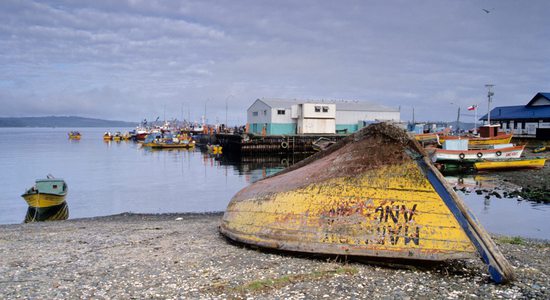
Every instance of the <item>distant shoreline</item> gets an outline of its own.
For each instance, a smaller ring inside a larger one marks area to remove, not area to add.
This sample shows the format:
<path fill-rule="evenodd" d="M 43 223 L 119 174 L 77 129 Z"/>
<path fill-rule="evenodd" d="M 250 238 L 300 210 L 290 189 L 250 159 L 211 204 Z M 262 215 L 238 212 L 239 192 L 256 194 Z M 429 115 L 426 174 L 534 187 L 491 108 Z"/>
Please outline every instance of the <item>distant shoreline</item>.
<path fill-rule="evenodd" d="M 47 116 L 43 117 L 0 117 L 0 127 L 5 128 L 7 127 L 12 128 L 23 128 L 27 127 L 34 128 L 54 128 L 61 127 L 59 128 L 72 127 L 134 127 L 138 125 L 138 122 L 130 122 L 114 120 L 109 120 L 71 116 Z"/>

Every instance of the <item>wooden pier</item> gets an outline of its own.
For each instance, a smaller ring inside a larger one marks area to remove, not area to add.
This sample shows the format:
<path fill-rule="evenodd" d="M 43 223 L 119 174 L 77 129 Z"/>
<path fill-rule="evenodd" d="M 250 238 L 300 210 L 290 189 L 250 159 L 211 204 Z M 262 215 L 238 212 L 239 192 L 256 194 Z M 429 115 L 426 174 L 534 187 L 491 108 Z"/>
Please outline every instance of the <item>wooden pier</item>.
<path fill-rule="evenodd" d="M 222 145 L 224 152 L 239 153 L 245 155 L 287 154 L 298 153 L 314 153 L 313 143 L 321 138 L 327 139 L 336 142 L 348 135 L 337 135 L 333 134 L 321 135 L 271 135 L 265 136 L 250 134 L 217 134 L 216 138 L 219 144 Z"/>

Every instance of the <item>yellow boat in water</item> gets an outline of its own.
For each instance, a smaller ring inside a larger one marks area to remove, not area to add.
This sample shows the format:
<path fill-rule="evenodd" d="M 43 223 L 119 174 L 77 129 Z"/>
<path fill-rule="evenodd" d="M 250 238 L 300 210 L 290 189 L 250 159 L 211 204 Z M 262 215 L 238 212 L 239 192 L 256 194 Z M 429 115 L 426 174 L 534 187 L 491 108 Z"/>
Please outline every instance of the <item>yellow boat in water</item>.
<path fill-rule="evenodd" d="M 273 176 L 260 180 L 238 192 L 230 202 L 224 214 L 220 228 L 221 233 L 233 240 L 253 245 L 290 251 L 340 255 L 350 255 L 390 259 L 439 261 L 474 257 L 478 251 L 489 266 L 490 275 L 497 282 L 506 282 L 513 278 L 512 269 L 488 235 L 458 196 L 435 168 L 420 145 L 403 130 L 391 125 L 382 123 L 372 125 L 342 140 L 330 147 Z"/>
<path fill-rule="evenodd" d="M 72 131 L 68 133 L 68 135 L 69 139 L 74 140 L 79 140 L 81 139 L 81 135 L 80 132 L 76 131 Z"/>
<path fill-rule="evenodd" d="M 36 180 L 35 185 L 26 191 L 22 196 L 29 206 L 25 220 L 25 222 L 43 221 L 60 220 L 64 220 L 68 218 L 68 209 L 65 200 L 68 190 L 67 184 L 61 179 L 57 179 L 50 175 L 45 179 Z"/>
<path fill-rule="evenodd" d="M 497 136 L 485 138 L 481 137 L 455 136 L 451 136 L 439 135 L 439 141 L 441 144 L 446 140 L 468 139 L 468 147 L 474 147 L 487 146 L 501 144 L 509 144 L 512 138 L 513 134 L 502 134 Z"/>
<path fill-rule="evenodd" d="M 546 158 L 517 158 L 519 159 L 495 160 L 488 160 L 474 163 L 474 167 L 478 170 L 510 169 L 533 168 L 543 168 L 546 162 Z"/>

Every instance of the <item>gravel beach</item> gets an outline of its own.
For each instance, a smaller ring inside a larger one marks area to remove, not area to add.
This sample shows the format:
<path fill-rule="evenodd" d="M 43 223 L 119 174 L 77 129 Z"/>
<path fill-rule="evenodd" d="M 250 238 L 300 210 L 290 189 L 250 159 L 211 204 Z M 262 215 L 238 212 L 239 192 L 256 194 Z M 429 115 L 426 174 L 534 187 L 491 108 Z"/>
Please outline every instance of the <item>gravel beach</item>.
<path fill-rule="evenodd" d="M 506 285 L 496 285 L 490 281 L 481 259 L 449 262 L 432 266 L 389 267 L 333 257 L 315 257 L 261 250 L 231 243 L 218 233 L 222 213 L 209 214 L 174 214 L 148 215 L 126 214 L 96 218 L 0 226 L 0 291 L 3 299 L 69 299 L 82 298 L 105 299 L 247 299 L 370 299 L 374 298 L 389 299 L 498 299 L 521 299 L 525 298 L 548 299 L 550 295 L 550 241 L 535 241 L 516 238 L 494 237 L 500 249 L 515 269 L 516 281 Z"/>

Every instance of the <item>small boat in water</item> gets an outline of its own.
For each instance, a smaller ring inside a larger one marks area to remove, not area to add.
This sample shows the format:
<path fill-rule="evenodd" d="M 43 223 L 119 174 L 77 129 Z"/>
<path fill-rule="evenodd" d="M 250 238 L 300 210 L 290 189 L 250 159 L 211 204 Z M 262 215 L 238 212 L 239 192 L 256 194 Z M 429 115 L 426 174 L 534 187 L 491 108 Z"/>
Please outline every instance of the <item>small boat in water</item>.
<path fill-rule="evenodd" d="M 415 141 L 416 140 L 420 142 L 439 142 L 439 137 L 437 133 L 422 133 L 420 134 L 414 134 Z"/>
<path fill-rule="evenodd" d="M 160 132 L 156 133 L 152 133 L 147 136 L 142 145 L 144 147 L 149 147 L 155 149 L 175 149 L 180 148 L 187 149 L 195 147 L 195 141 L 189 136 L 185 135 L 181 135 L 175 136 L 168 132 L 163 133 Z"/>
<path fill-rule="evenodd" d="M 534 168 L 542 168 L 545 166 L 546 158 L 524 158 L 501 160 L 486 160 L 474 163 L 474 167 L 478 170 L 496 170 L 511 169 Z"/>
<path fill-rule="evenodd" d="M 46 179 L 42 179 L 36 180 L 35 185 L 27 190 L 22 196 L 28 204 L 29 206 L 25 219 L 25 223 L 39 221 L 65 220 L 69 217 L 68 207 L 65 200 L 68 190 L 67 185 L 64 180 L 55 178 L 51 175 L 48 175 Z"/>
<path fill-rule="evenodd" d="M 472 148 L 473 147 L 484 147 L 492 145 L 501 144 L 509 144 L 512 138 L 513 134 L 502 134 L 492 137 L 479 137 L 459 136 L 439 135 L 439 142 L 442 143 L 446 140 L 468 139 L 468 146 Z"/>
<path fill-rule="evenodd" d="M 525 147 L 524 144 L 520 146 L 516 146 L 501 148 L 491 149 L 469 150 L 454 150 L 436 149 L 434 150 L 433 159 L 435 161 L 475 161 L 483 159 L 502 159 L 519 158 L 522 154 Z"/>
<path fill-rule="evenodd" d="M 535 153 L 540 153 L 548 150 L 548 147 L 546 146 L 540 146 L 536 148 L 532 151 Z"/>
<path fill-rule="evenodd" d="M 238 192 L 228 204 L 220 226 L 220 232 L 231 240 L 262 247 L 291 251 L 338 255 L 359 256 L 394 260 L 437 261 L 475 257 L 477 251 L 488 265 L 489 273 L 495 282 L 506 282 L 513 279 L 512 268 L 474 216 L 433 165 L 424 149 L 403 130 L 389 124 L 381 123 L 371 125 L 341 140 L 326 150 L 318 153 L 274 175 L 258 181 Z"/>
<path fill-rule="evenodd" d="M 112 136 L 113 141 L 120 142 L 122 139 L 122 133 L 118 131 L 114 133 L 113 138 Z"/>
<path fill-rule="evenodd" d="M 76 131 L 72 131 L 68 133 L 68 135 L 69 139 L 74 140 L 79 140 L 81 139 L 81 135 L 80 132 Z"/>
<path fill-rule="evenodd" d="M 106 141 L 111 141 L 113 136 L 112 136 L 111 132 L 105 132 L 103 136 L 103 140 Z"/>

